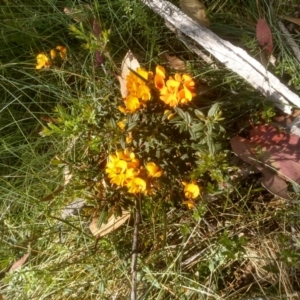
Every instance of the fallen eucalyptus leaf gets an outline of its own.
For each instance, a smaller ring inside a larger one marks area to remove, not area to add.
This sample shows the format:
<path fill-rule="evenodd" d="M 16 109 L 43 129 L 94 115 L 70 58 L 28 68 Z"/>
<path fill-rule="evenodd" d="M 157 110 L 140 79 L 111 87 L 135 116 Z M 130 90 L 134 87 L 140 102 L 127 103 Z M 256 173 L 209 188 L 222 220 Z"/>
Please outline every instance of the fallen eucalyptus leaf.
<path fill-rule="evenodd" d="M 185 71 L 186 70 L 186 66 L 185 62 L 181 60 L 176 56 L 172 56 L 165 52 L 161 54 L 162 59 L 166 62 L 167 62 L 169 67 L 172 69 L 181 71 Z"/>
<path fill-rule="evenodd" d="M 122 216 L 116 217 L 113 215 L 109 218 L 107 223 L 103 224 L 98 228 L 97 224 L 98 226 L 99 217 L 95 217 L 90 224 L 89 227 L 93 235 L 98 237 L 98 238 L 108 234 L 112 232 L 124 224 L 130 217 L 131 212 L 129 211 L 122 211 Z"/>
<path fill-rule="evenodd" d="M 20 268 L 21 268 L 22 265 L 26 262 L 28 257 L 29 257 L 30 254 L 28 253 L 24 255 L 23 256 L 23 257 L 14 263 L 13 264 L 9 270 L 9 272 L 12 272 Z"/>
<path fill-rule="evenodd" d="M 128 74 L 129 76 L 130 69 L 136 71 L 136 69 L 140 67 L 140 65 L 138 61 L 131 51 L 130 49 L 126 54 L 122 62 L 121 69 L 121 76 L 117 76 L 118 79 L 120 83 L 120 89 L 122 97 L 122 98 L 126 98 L 128 95 L 127 84 L 127 80 L 126 78 Z"/>
<path fill-rule="evenodd" d="M 182 0 L 180 1 L 180 5 L 182 12 L 183 12 L 192 19 L 199 24 L 203 26 L 208 27 L 210 26 L 210 21 L 206 15 L 206 9 L 203 3 L 202 3 L 198 0 Z"/>
<path fill-rule="evenodd" d="M 300 25 L 300 18 L 288 17 L 283 17 L 283 19 L 284 19 L 295 24 Z"/>
<path fill-rule="evenodd" d="M 269 125 L 261 125 L 254 128 L 250 131 L 250 140 L 238 136 L 231 138 L 231 146 L 236 155 L 262 173 L 263 175 L 262 185 L 272 193 L 284 199 L 290 199 L 287 188 L 288 188 L 286 181 L 300 184 L 300 137 L 296 135 L 280 131 L 274 127 Z"/>
<path fill-rule="evenodd" d="M 272 34 L 269 26 L 265 19 L 259 19 L 256 26 L 256 38 L 258 43 L 260 47 L 266 51 L 268 55 L 271 55 L 273 51 L 273 45 Z"/>

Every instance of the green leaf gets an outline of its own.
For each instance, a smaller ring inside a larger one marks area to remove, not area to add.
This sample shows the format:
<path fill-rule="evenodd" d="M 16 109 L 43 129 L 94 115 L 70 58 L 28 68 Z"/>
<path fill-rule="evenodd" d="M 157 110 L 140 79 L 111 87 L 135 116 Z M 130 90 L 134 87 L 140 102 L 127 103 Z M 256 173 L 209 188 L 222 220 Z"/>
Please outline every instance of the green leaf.
<path fill-rule="evenodd" d="M 205 121 L 206 118 L 202 111 L 201 111 L 197 109 L 195 109 L 194 112 L 197 118 L 201 120 Z"/>
<path fill-rule="evenodd" d="M 137 126 L 137 122 L 132 122 L 128 124 L 127 132 L 131 131 L 131 130 Z"/>
<path fill-rule="evenodd" d="M 209 110 L 207 115 L 209 116 L 207 117 L 211 117 L 214 116 L 217 112 L 219 108 L 219 104 L 217 103 L 215 103 Z"/>

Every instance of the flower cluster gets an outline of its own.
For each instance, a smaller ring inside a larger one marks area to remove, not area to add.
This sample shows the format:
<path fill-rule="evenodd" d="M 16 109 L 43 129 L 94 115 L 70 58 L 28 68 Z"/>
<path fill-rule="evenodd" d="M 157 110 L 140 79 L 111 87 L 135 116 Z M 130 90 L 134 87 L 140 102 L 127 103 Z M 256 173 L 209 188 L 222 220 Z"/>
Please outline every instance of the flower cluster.
<path fill-rule="evenodd" d="M 200 194 L 200 187 L 197 185 L 195 180 L 194 180 L 189 183 L 185 182 L 182 182 L 182 183 L 184 187 L 184 193 L 187 200 L 184 201 L 183 204 L 186 204 L 189 209 L 191 209 L 195 207 L 195 203 L 194 203 L 193 199 L 196 199 Z"/>
<path fill-rule="evenodd" d="M 148 162 L 145 167 L 141 166 L 141 163 L 139 159 L 135 157 L 135 154 L 127 149 L 123 151 L 117 151 L 115 155 L 109 155 L 109 159 L 106 166 L 106 170 L 105 170 L 108 175 L 111 184 L 115 184 L 119 186 L 126 187 L 128 188 L 128 192 L 134 194 L 142 193 L 145 194 L 152 194 L 152 188 L 151 184 L 154 179 L 162 176 L 162 172 L 161 168 L 157 166 L 154 162 Z"/>
<path fill-rule="evenodd" d="M 49 68 L 54 59 L 58 56 L 56 55 L 59 54 L 60 58 L 64 60 L 67 58 L 67 48 L 64 46 L 57 46 L 56 48 L 51 50 L 50 53 L 50 59 L 45 53 L 41 53 L 37 55 L 36 60 L 37 60 L 36 69 Z"/>
<path fill-rule="evenodd" d="M 152 72 L 148 72 L 142 68 L 137 68 L 136 72 L 139 76 L 130 71 L 129 75 L 127 75 L 126 80 L 126 87 L 128 92 L 128 96 L 124 100 L 125 107 L 119 106 L 119 110 L 124 113 L 133 113 L 144 107 L 145 107 L 147 101 L 151 100 L 151 94 L 150 89 L 147 84 L 149 80 L 151 80 L 153 75 Z"/>
<path fill-rule="evenodd" d="M 181 104 L 186 104 L 190 102 L 195 95 L 195 83 L 190 75 L 186 74 L 181 75 L 177 73 L 172 77 L 171 75 L 166 81 L 166 73 L 165 69 L 161 66 L 156 66 L 156 73 L 154 79 L 154 83 L 155 87 L 159 90 L 160 94 L 160 98 L 163 102 L 171 107 L 177 106 Z"/>

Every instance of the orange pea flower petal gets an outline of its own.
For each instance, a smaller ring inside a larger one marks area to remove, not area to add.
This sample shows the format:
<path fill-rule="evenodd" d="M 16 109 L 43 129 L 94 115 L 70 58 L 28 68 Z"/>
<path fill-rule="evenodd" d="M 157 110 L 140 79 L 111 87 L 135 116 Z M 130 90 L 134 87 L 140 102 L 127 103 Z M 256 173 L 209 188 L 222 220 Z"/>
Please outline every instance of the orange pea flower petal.
<path fill-rule="evenodd" d="M 132 179 L 130 183 L 129 193 L 138 194 L 138 193 L 146 191 L 146 182 L 142 179 L 138 177 L 137 177 L 133 179 Z"/>
<path fill-rule="evenodd" d="M 146 168 L 149 174 L 147 175 L 150 177 L 161 177 L 163 172 L 162 173 L 162 169 L 159 167 L 153 162 L 149 162 L 148 164 L 147 162 Z"/>
<path fill-rule="evenodd" d="M 200 187 L 197 185 L 195 180 L 194 179 L 191 183 L 183 182 L 181 183 L 184 185 L 184 189 L 185 197 L 189 199 L 194 199 L 198 197 L 200 193 Z"/>
<path fill-rule="evenodd" d="M 194 202 L 190 200 L 187 200 L 182 203 L 186 205 L 187 205 L 188 209 L 192 209 L 195 208 L 195 203 Z"/>

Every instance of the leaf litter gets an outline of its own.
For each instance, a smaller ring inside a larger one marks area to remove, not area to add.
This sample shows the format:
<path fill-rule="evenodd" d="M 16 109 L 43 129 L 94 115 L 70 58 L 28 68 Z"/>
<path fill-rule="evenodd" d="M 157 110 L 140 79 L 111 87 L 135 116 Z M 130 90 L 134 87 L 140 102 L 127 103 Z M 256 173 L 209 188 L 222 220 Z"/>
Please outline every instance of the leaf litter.
<path fill-rule="evenodd" d="M 262 183 L 263 186 L 272 193 L 284 199 L 292 199 L 288 192 L 288 182 L 300 184 L 300 136 L 280 130 L 271 125 L 260 125 L 253 128 L 250 132 L 250 140 L 239 136 L 234 137 L 230 140 L 232 149 L 237 156 L 247 163 L 251 165 L 257 170 L 261 172 L 263 176 Z"/>

